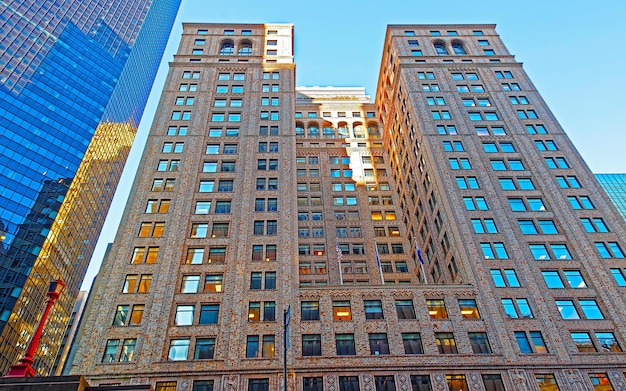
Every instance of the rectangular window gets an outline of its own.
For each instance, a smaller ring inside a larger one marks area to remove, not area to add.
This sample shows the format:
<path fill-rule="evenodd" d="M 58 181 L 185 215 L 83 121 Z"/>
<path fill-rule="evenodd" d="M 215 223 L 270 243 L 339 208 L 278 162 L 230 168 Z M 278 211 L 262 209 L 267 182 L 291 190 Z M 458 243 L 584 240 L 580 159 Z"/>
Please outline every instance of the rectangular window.
<path fill-rule="evenodd" d="M 383 319 L 384 317 L 383 315 L 382 304 L 380 300 L 364 300 L 364 305 L 365 315 L 366 319 L 370 320 L 375 319 Z"/>
<path fill-rule="evenodd" d="M 321 348 L 321 335 L 317 334 L 302 334 L 302 356 L 321 356 L 322 353 Z"/>
<path fill-rule="evenodd" d="M 404 348 L 405 354 L 423 354 L 423 347 L 420 334 L 418 333 L 402 333 L 402 337 Z"/>
<path fill-rule="evenodd" d="M 416 319 L 416 316 L 412 300 L 396 300 L 395 302 L 398 319 Z"/>
<path fill-rule="evenodd" d="M 301 316 L 303 321 L 312 321 L 320 319 L 319 306 L 319 301 L 302 301 L 301 304 Z"/>
<path fill-rule="evenodd" d="M 492 351 L 486 332 L 469 332 L 468 335 L 472 349 L 474 354 L 488 354 L 492 353 Z"/>
<path fill-rule="evenodd" d="M 355 345 L 354 334 L 335 334 L 336 344 L 336 351 L 338 356 L 351 355 L 356 355 L 356 349 Z"/>
<path fill-rule="evenodd" d="M 435 332 L 436 343 L 437 347 L 440 354 L 457 354 L 458 352 L 455 341 L 453 333 L 443 332 Z"/>
<path fill-rule="evenodd" d="M 390 354 L 389 346 L 386 333 L 369 333 L 370 354 L 375 355 L 386 355 Z"/>

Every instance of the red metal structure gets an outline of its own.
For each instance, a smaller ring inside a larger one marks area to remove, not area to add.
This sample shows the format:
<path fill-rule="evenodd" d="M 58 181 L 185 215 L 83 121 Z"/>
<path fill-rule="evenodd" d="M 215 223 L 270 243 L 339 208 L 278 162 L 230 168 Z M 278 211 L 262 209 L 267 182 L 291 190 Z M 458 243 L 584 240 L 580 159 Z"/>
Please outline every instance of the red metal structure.
<path fill-rule="evenodd" d="M 46 303 L 46 307 L 35 331 L 23 356 L 19 361 L 19 364 L 12 365 L 5 377 L 33 377 L 36 373 L 32 366 L 34 361 L 33 359 L 38 346 L 47 319 L 50 311 L 54 303 L 59 297 L 66 285 L 64 282 L 59 279 L 51 281 L 47 295 L 48 299 Z"/>

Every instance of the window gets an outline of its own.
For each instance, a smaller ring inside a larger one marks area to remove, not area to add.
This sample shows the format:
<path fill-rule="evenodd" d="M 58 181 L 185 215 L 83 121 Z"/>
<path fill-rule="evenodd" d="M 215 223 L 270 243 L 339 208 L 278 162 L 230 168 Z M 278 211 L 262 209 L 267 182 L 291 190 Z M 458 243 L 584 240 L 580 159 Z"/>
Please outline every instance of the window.
<path fill-rule="evenodd" d="M 557 382 L 554 374 L 535 374 L 535 379 L 540 391 L 559 391 L 560 389 Z"/>
<path fill-rule="evenodd" d="M 607 390 L 614 389 L 611 387 L 613 387 L 608 377 L 607 373 L 589 373 L 589 377 L 595 391 L 596 390 Z"/>
<path fill-rule="evenodd" d="M 434 43 L 433 46 L 437 55 L 447 55 L 449 54 L 447 49 L 445 45 L 442 43 Z"/>
<path fill-rule="evenodd" d="M 476 300 L 474 299 L 459 299 L 458 301 L 461 314 L 464 319 L 480 319 L 480 314 L 478 310 Z"/>
<path fill-rule="evenodd" d="M 478 189 L 479 185 L 476 177 L 471 176 L 469 177 L 456 177 L 456 182 L 459 189 Z"/>
<path fill-rule="evenodd" d="M 302 356 L 321 356 L 322 353 L 321 348 L 321 335 L 317 334 L 302 334 Z"/>
<path fill-rule="evenodd" d="M 231 213 L 231 201 L 216 201 L 215 212 L 217 214 L 227 214 Z M 210 203 L 209 206 L 210 208 Z"/>
<path fill-rule="evenodd" d="M 117 353 L 120 340 L 118 339 L 111 339 L 107 340 L 102 360 L 103 363 L 114 362 L 116 361 L 117 357 Z"/>
<path fill-rule="evenodd" d="M 202 193 L 206 193 L 213 192 L 214 190 L 215 181 L 213 180 L 201 180 L 199 184 L 199 188 L 198 192 Z M 205 162 L 205 168 L 207 167 L 206 164 L 211 164 L 211 162 Z"/>
<path fill-rule="evenodd" d="M 383 315 L 382 304 L 380 300 L 364 300 L 364 305 L 365 315 L 366 319 L 370 320 L 375 319 L 383 319 L 384 317 Z"/>
<path fill-rule="evenodd" d="M 523 331 L 515 331 L 514 335 L 521 353 L 525 354 L 538 353 L 548 353 L 548 350 L 545 344 L 544 340 L 540 331 L 531 331 L 527 333 Z"/>
<path fill-rule="evenodd" d="M 337 355 L 341 356 L 346 355 L 356 355 L 356 349 L 355 345 L 354 334 L 335 334 L 336 344 L 336 349 Z"/>
<path fill-rule="evenodd" d="M 411 381 L 412 391 L 432 391 L 433 389 L 431 384 L 430 377 L 429 375 L 411 375 L 410 377 Z"/>
<path fill-rule="evenodd" d="M 301 304 L 301 316 L 303 321 L 307 321 L 318 320 L 320 319 L 319 308 L 319 301 L 303 301 Z"/>
<path fill-rule="evenodd" d="M 444 151 L 449 152 L 461 152 L 465 150 L 461 141 L 444 141 L 442 142 L 444 149 Z"/>
<path fill-rule="evenodd" d="M 566 158 L 560 157 L 546 157 L 544 159 L 549 169 L 563 169 L 570 168 L 569 165 L 565 159 Z"/>
<path fill-rule="evenodd" d="M 527 298 L 517 298 L 513 299 L 507 298 L 502 298 L 501 301 L 505 312 L 509 317 L 513 319 L 524 318 L 532 318 L 534 317 L 532 313 Z"/>
<path fill-rule="evenodd" d="M 496 287 L 520 287 L 520 284 L 514 269 L 506 269 L 502 270 L 498 269 L 491 269 L 490 272 L 493 280 Z"/>
<path fill-rule="evenodd" d="M 190 340 L 187 338 L 183 339 L 172 339 L 170 342 L 168 357 L 168 360 L 174 361 L 187 360 L 190 343 Z"/>
<path fill-rule="evenodd" d="M 443 110 L 441 111 L 431 111 L 432 118 L 436 120 L 450 120 L 451 118 L 449 111 Z"/>
<path fill-rule="evenodd" d="M 617 242 L 594 242 L 595 246 L 600 254 L 601 258 L 607 259 L 608 258 L 624 258 L 624 254 L 621 248 Z"/>
<path fill-rule="evenodd" d="M 613 276 L 618 286 L 622 287 L 626 287 L 626 269 L 613 268 L 611 269 L 610 269 Z"/>
<path fill-rule="evenodd" d="M 194 316 L 194 305 L 179 305 L 176 307 L 176 311 L 174 324 L 177 326 L 187 326 L 192 325 Z"/>
<path fill-rule="evenodd" d="M 466 210 L 470 211 L 481 210 L 488 210 L 488 208 L 484 197 L 463 197 L 464 205 L 465 203 Z"/>
<path fill-rule="evenodd" d="M 181 292 L 182 293 L 197 293 L 199 288 L 200 276 L 198 275 L 185 275 L 182 277 Z"/>
<path fill-rule="evenodd" d="M 582 187 L 576 176 L 556 176 L 557 181 L 560 187 L 563 188 L 580 188 Z"/>
<path fill-rule="evenodd" d="M 556 300 L 555 302 L 560 313 L 563 319 L 569 320 L 574 319 L 581 319 L 577 309 L 572 300 Z"/>
<path fill-rule="evenodd" d="M 594 334 L 597 340 L 603 351 L 608 352 L 621 352 L 622 350 L 615 336 L 612 332 L 595 332 Z"/>
<path fill-rule="evenodd" d="M 495 74 L 498 79 L 506 78 L 507 79 L 513 78 L 513 74 L 509 71 L 495 71 Z"/>
<path fill-rule="evenodd" d="M 436 332 L 435 335 L 436 343 L 438 350 L 440 354 L 457 354 L 458 352 L 455 341 L 453 333 L 443 332 Z"/>
<path fill-rule="evenodd" d="M 197 338 L 195 347 L 194 356 L 194 360 L 207 359 L 213 359 L 214 355 L 215 345 L 215 338 Z M 195 382 L 194 387 L 195 389 Z"/>
<path fill-rule="evenodd" d="M 304 377 L 303 380 L 303 391 L 323 391 L 323 378 L 321 377 Z"/>
<path fill-rule="evenodd" d="M 451 45 L 454 53 L 456 55 L 463 55 L 467 54 L 467 53 L 464 47 L 461 43 L 457 43 L 453 42 Z"/>
<path fill-rule="evenodd" d="M 517 110 L 518 117 L 521 119 L 537 119 L 538 117 L 537 112 L 536 114 L 535 110 Z"/>
<path fill-rule="evenodd" d="M 445 301 L 442 299 L 427 299 L 427 304 L 429 315 L 431 319 L 447 319 L 447 313 L 445 305 Z"/>
<path fill-rule="evenodd" d="M 357 376 L 339 376 L 339 391 L 358 391 L 360 390 L 359 385 L 359 377 Z"/>
<path fill-rule="evenodd" d="M 186 262 L 184 263 L 189 264 L 202 264 L 204 256 L 204 248 L 189 248 L 187 251 Z"/>
<path fill-rule="evenodd" d="M 369 337 L 370 353 L 373 355 L 386 355 L 390 354 L 389 346 L 386 333 L 369 333 Z"/>
<path fill-rule="evenodd" d="M 345 301 L 333 301 L 333 317 L 335 321 L 351 320 L 351 308 L 350 301 Z"/>
<path fill-rule="evenodd" d="M 469 332 L 468 335 L 472 349 L 474 354 L 488 354 L 493 353 L 486 333 L 484 332 Z"/>
<path fill-rule="evenodd" d="M 200 312 L 199 323 L 200 325 L 207 324 L 217 324 L 219 315 L 219 304 L 207 304 L 201 306 Z"/>
<path fill-rule="evenodd" d="M 193 223 L 191 229 L 190 239 L 191 238 L 205 238 L 207 237 L 208 227 L 208 223 Z"/>
<path fill-rule="evenodd" d="M 395 302 L 398 319 L 416 319 L 415 311 L 412 300 L 396 300 Z"/>
<path fill-rule="evenodd" d="M 502 86 L 502 90 L 506 92 L 515 91 L 521 91 L 521 88 L 518 83 L 502 83 L 501 86 Z"/>
<path fill-rule="evenodd" d="M 481 248 L 485 259 L 508 259 L 508 255 L 505 248 L 504 243 L 494 242 L 496 243 L 481 243 Z"/>
<path fill-rule="evenodd" d="M 471 169 L 471 165 L 468 158 L 450 158 L 448 159 L 452 170 L 467 170 Z"/>
<path fill-rule="evenodd" d="M 269 391 L 269 379 L 267 378 L 263 378 L 261 379 L 250 379 L 248 382 L 248 391 Z"/>
<path fill-rule="evenodd" d="M 205 277 L 204 292 L 222 292 L 223 284 L 223 274 L 207 274 Z"/>
<path fill-rule="evenodd" d="M 519 178 L 499 178 L 499 182 L 503 190 L 517 190 L 515 189 L 524 190 L 532 190 L 535 188 L 533 183 L 530 178 L 523 178 L 517 177 Z"/>
<path fill-rule="evenodd" d="M 496 233 L 498 232 L 497 228 L 493 219 L 471 219 L 475 234 L 476 233 Z"/>

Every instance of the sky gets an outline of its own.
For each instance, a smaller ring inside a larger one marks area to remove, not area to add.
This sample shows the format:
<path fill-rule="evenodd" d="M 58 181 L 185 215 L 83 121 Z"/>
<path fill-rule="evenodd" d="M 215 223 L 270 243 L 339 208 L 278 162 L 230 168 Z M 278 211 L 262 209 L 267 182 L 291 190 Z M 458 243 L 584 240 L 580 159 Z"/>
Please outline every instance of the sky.
<path fill-rule="evenodd" d="M 168 65 L 177 49 L 184 22 L 223 23 L 294 23 L 294 43 L 297 86 L 364 86 L 369 95 L 374 97 L 387 24 L 461 24 L 482 23 L 493 24 L 511 53 L 521 62 L 538 90 L 593 172 L 599 173 L 626 172 L 626 122 L 622 117 L 626 108 L 626 71 L 626 52 L 623 47 L 626 40 L 626 2 L 619 0 L 582 1 L 578 0 L 533 0 L 509 2 L 500 0 L 441 0 L 429 2 L 416 0 L 333 0 L 239 0 L 233 1 L 183 0 L 177 17 L 132 150 L 82 287 L 88 290 L 101 262 L 107 244 L 114 239 L 168 70 Z"/>

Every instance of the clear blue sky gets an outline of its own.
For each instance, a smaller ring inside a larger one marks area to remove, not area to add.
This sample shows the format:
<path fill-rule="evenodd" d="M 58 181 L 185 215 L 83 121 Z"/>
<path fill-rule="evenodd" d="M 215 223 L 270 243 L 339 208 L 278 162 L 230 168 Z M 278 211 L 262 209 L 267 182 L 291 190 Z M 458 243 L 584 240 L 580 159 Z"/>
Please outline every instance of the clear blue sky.
<path fill-rule="evenodd" d="M 230 1 L 184 0 L 180 10 L 127 166 L 83 286 L 87 290 L 98 269 L 107 243 L 113 241 L 161 91 L 167 71 L 167 62 L 171 61 L 178 46 L 183 22 L 236 23 L 293 23 L 295 27 L 295 53 L 297 86 L 364 86 L 372 97 L 375 93 L 386 24 L 495 23 L 499 34 L 516 59 L 523 62 L 526 71 L 588 164 L 594 172 L 626 172 L 626 121 L 622 116 L 626 110 L 626 52 L 623 47 L 626 40 L 626 1 L 532 0 L 522 2 L 441 0 L 428 2 L 415 0 L 358 1 L 354 0 L 315 1 L 295 0 L 234 0 Z"/>

